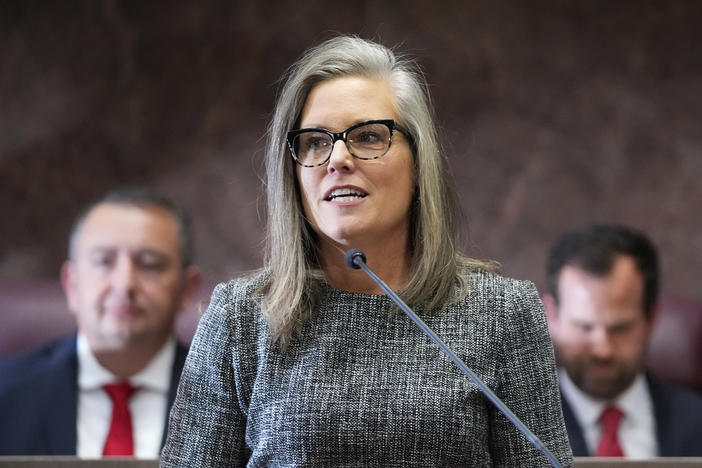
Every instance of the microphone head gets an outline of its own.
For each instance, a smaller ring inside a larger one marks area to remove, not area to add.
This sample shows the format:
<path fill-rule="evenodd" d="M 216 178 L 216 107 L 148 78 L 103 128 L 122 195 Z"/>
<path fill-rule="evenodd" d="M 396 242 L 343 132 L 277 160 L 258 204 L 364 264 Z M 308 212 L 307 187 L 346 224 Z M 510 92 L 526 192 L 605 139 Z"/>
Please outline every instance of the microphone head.
<path fill-rule="evenodd" d="M 347 265 L 351 268 L 356 269 L 360 269 L 361 267 L 357 262 L 359 261 L 366 264 L 366 257 L 364 253 L 360 249 L 356 248 L 351 248 L 346 252 L 345 257 L 345 261 Z"/>

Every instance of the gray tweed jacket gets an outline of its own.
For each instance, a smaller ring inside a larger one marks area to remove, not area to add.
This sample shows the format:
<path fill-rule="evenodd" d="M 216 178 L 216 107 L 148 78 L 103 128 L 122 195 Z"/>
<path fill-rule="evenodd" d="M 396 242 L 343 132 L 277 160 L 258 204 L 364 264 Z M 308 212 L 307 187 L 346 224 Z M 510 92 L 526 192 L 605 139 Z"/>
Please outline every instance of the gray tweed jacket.
<path fill-rule="evenodd" d="M 548 467 L 549 463 L 405 315 L 394 310 L 387 296 L 351 293 L 325 287 L 319 309 L 303 323 L 286 352 L 270 344 L 269 333 L 253 293 L 267 277 L 261 273 L 218 285 L 197 330 L 183 373 L 171 415 L 167 441 L 160 461 L 163 467 L 224 467 L 228 466 L 391 467 L 463 466 L 478 467 Z M 420 313 L 425 321 L 556 455 L 565 468 L 573 463 L 564 425 L 552 348 L 539 295 L 531 283 L 512 280 L 482 271 L 465 272 L 471 292 L 462 302 L 430 313 Z"/>

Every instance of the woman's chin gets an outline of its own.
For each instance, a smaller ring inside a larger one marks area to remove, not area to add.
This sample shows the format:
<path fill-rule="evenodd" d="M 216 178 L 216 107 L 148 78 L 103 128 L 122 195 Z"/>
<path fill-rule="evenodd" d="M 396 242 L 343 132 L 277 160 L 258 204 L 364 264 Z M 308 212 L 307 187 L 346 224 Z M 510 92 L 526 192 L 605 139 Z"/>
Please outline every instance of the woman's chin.
<path fill-rule="evenodd" d="M 348 226 L 343 228 L 338 228 L 326 231 L 321 234 L 326 241 L 334 245 L 347 248 L 356 247 L 363 243 L 363 239 L 368 236 L 366 232 L 358 226 Z"/>

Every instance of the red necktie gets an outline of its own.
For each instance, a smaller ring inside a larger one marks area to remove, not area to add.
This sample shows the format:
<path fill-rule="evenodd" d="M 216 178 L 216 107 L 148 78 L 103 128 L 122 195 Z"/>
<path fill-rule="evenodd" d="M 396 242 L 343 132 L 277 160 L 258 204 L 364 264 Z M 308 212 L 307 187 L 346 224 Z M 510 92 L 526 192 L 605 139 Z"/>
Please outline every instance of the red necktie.
<path fill-rule="evenodd" d="M 620 421 L 624 414 L 621 410 L 613 406 L 607 406 L 603 411 L 600 417 L 600 421 L 602 425 L 602 435 L 596 453 L 596 457 L 623 457 L 624 454 L 618 439 L 618 432 Z"/>
<path fill-rule="evenodd" d="M 133 432 L 131 416 L 128 405 L 129 400 L 136 389 L 130 385 L 127 381 L 114 384 L 108 384 L 103 387 L 112 400 L 113 404 L 111 423 L 108 435 L 106 439 L 103 451 L 103 456 L 134 456 L 134 451 Z"/>

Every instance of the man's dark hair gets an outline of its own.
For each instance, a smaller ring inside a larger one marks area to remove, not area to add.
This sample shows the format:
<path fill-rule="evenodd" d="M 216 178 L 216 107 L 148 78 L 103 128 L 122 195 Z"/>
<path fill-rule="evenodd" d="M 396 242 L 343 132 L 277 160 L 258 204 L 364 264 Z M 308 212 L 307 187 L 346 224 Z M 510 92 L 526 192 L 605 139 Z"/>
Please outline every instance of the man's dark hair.
<path fill-rule="evenodd" d="M 89 204 L 76 219 L 71 230 L 69 240 L 69 259 L 73 259 L 76 252 L 79 233 L 84 222 L 88 215 L 97 205 L 105 203 L 126 205 L 140 207 L 155 207 L 164 209 L 172 215 L 177 226 L 178 231 L 181 257 L 183 268 L 192 265 L 194 254 L 194 244 L 191 220 L 185 210 L 172 199 L 160 192 L 152 188 L 137 186 L 123 186 L 109 191 L 102 197 Z"/>
<path fill-rule="evenodd" d="M 645 315 L 650 318 L 657 299 L 659 288 L 659 276 L 658 255 L 652 242 L 642 233 L 627 227 L 615 224 L 592 224 L 565 234 L 551 247 L 547 264 L 547 277 L 549 290 L 558 304 L 558 281 L 561 270 L 568 265 L 576 267 L 596 276 L 604 276 L 610 272 L 616 259 L 623 255 L 632 257 L 644 281 L 644 292 L 643 303 Z"/>

